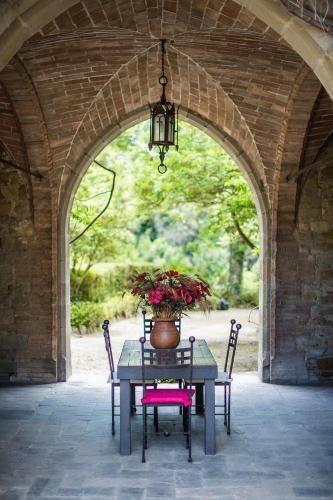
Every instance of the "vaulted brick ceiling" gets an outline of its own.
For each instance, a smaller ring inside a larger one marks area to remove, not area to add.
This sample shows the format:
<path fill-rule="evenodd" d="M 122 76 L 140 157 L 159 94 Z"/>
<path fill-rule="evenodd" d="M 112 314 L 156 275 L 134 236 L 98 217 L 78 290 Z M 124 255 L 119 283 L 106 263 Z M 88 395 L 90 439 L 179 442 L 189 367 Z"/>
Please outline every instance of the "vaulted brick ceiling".
<path fill-rule="evenodd" d="M 120 101 L 127 112 L 158 98 L 160 90 L 157 80 L 159 72 L 159 38 L 164 37 L 171 41 L 168 51 L 167 71 L 170 79 L 170 95 L 175 101 L 189 103 L 192 109 L 208 118 L 224 111 L 228 116 L 223 125 L 226 132 L 241 142 L 240 135 L 246 143 L 253 160 L 258 153 L 265 172 L 265 182 L 272 183 L 288 102 L 298 77 L 305 65 L 299 56 L 269 28 L 243 7 L 230 0 L 164 0 L 119 1 L 107 0 L 85 0 L 78 3 L 56 18 L 28 40 L 5 70 L 0 74 L 0 78 L 9 96 L 13 95 L 18 107 L 20 99 L 15 92 L 15 69 L 18 63 L 25 69 L 39 101 L 49 141 L 54 153 L 54 161 L 63 161 L 69 156 L 74 137 L 80 136 L 88 115 L 101 96 L 105 99 L 109 87 L 108 107 L 113 100 L 115 110 L 105 111 L 119 119 Z M 115 82 L 119 83 L 119 102 L 114 104 Z M 92 128 L 99 127 L 93 123 Z"/>

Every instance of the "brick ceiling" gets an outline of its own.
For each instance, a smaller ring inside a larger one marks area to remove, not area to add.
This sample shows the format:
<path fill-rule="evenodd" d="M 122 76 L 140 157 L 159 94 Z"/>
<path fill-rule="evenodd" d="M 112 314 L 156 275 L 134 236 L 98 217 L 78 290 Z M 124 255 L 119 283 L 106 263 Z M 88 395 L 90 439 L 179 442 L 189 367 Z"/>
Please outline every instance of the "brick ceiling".
<path fill-rule="evenodd" d="M 231 0 L 164 0 L 121 0 L 85 0 L 78 3 L 56 18 L 28 40 L 8 66 L 0 75 L 0 79 L 9 97 L 13 99 L 16 107 L 20 107 L 20 96 L 14 81 L 18 78 L 17 65 L 24 69 L 39 103 L 50 145 L 53 150 L 54 162 L 60 162 L 72 155 L 71 150 L 75 136 L 85 138 L 80 141 L 86 141 L 86 121 L 90 120 L 95 131 L 104 127 L 103 118 L 99 118 L 99 125 L 91 115 L 92 110 L 102 98 L 110 121 L 143 106 L 159 97 L 160 88 L 157 82 L 159 71 L 159 38 L 164 37 L 171 41 L 168 49 L 167 72 L 170 81 L 169 96 L 214 122 L 221 122 L 221 114 L 226 113 L 222 128 L 237 141 L 247 143 L 249 157 L 263 165 L 263 182 L 272 182 L 283 125 L 295 84 L 305 65 L 301 58 L 274 32 L 245 9 Z M 320 106 L 328 106 L 323 96 Z"/>

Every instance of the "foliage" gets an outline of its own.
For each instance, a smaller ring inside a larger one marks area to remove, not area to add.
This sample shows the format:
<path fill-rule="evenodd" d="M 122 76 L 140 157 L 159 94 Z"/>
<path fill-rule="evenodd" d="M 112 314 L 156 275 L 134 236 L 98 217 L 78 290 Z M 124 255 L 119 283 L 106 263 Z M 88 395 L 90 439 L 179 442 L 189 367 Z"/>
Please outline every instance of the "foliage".
<path fill-rule="evenodd" d="M 112 297 L 104 304 L 104 316 L 111 320 L 118 318 L 126 318 L 131 317 L 135 315 L 137 311 L 137 306 L 136 301 L 133 296 L 125 294 Z"/>
<path fill-rule="evenodd" d="M 72 327 L 77 328 L 80 334 L 83 326 L 87 332 L 93 329 L 99 325 L 103 316 L 103 308 L 102 304 L 98 304 L 91 302 L 84 302 L 79 301 L 71 303 L 71 323 Z"/>
<path fill-rule="evenodd" d="M 87 301 L 76 301 L 71 304 L 71 327 L 77 330 L 80 334 L 93 332 L 96 328 L 100 326 L 104 318 L 113 319 L 127 318 L 133 316 L 136 312 L 137 307 L 136 302 L 132 296 L 116 295 L 105 302 L 99 303 Z"/>
<path fill-rule="evenodd" d="M 188 275 L 172 270 L 164 271 L 156 270 L 153 274 L 145 272 L 135 276 L 133 281 L 131 294 L 139 298 L 139 306 L 143 305 L 152 310 L 154 316 L 162 318 L 177 318 L 181 316 L 183 312 L 194 308 L 198 304 L 203 307 L 207 302 L 207 295 L 210 295 L 209 287 L 207 283 L 197 276 L 194 278 Z"/>
<path fill-rule="evenodd" d="M 105 285 L 105 276 L 95 273 L 91 269 L 87 272 L 80 269 L 72 268 L 71 271 L 71 300 L 75 302 L 79 301 L 98 302 L 104 301 L 107 295 L 107 291 Z"/>
<path fill-rule="evenodd" d="M 135 265 L 129 264 L 109 264 L 103 265 L 102 270 L 97 266 L 94 266 L 87 272 L 80 269 L 71 268 L 71 301 L 104 302 L 110 297 L 123 294 L 125 290 L 129 288 L 132 280 L 133 274 L 142 272 L 146 270 L 151 272 L 157 267 L 153 265 L 145 263 Z"/>

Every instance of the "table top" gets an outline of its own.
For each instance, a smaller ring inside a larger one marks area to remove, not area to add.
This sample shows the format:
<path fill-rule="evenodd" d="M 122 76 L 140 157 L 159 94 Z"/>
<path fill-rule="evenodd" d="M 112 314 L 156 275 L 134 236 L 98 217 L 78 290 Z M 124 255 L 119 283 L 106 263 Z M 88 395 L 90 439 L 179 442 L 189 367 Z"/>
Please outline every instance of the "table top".
<path fill-rule="evenodd" d="M 125 340 L 117 368 L 117 372 L 118 378 L 133 378 L 141 375 L 141 345 L 138 340 Z M 212 378 L 217 378 L 217 364 L 205 340 L 201 339 L 197 339 L 193 345 L 193 377 Z M 189 344 L 188 340 L 182 340 L 178 347 L 187 347 Z M 151 347 L 148 341 L 145 347 Z"/>

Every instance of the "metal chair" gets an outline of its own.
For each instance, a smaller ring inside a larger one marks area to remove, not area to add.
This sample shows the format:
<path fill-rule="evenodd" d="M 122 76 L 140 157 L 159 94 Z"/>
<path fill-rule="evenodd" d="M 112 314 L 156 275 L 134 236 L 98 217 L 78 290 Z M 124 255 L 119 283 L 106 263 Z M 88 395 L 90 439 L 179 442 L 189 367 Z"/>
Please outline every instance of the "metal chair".
<path fill-rule="evenodd" d="M 145 340 L 147 340 L 148 334 L 149 336 L 154 325 L 154 319 L 152 318 L 147 318 L 146 316 L 147 312 L 144 308 L 142 311 L 143 321 L 143 331 Z M 179 333 L 181 333 L 181 318 L 177 318 L 175 321 L 176 328 L 178 329 Z"/>
<path fill-rule="evenodd" d="M 231 393 L 232 373 L 237 345 L 239 329 L 243 328 L 241 324 L 236 324 L 236 320 L 233 319 L 230 321 L 231 325 L 227 350 L 223 372 L 218 372 L 218 377 L 215 381 L 215 386 L 224 386 L 224 405 L 215 405 L 215 408 L 224 408 L 223 413 L 215 413 L 215 415 L 224 415 L 224 425 L 227 426 L 227 434 L 230 435 L 231 419 L 231 415 L 230 411 L 231 407 Z"/>
<path fill-rule="evenodd" d="M 189 338 L 190 347 L 185 347 L 173 349 L 161 349 L 145 348 L 144 345 L 146 341 L 144 337 L 140 337 L 141 347 L 142 366 L 143 396 L 141 400 L 143 410 L 143 430 L 142 453 L 142 462 L 145 462 L 145 451 L 147 448 L 147 407 L 151 406 L 157 409 L 159 406 L 177 406 L 182 408 L 183 417 L 184 433 L 186 436 L 186 445 L 189 451 L 188 461 L 192 462 L 191 421 L 191 414 L 192 398 L 195 392 L 192 388 L 193 354 L 193 349 L 194 337 Z M 156 379 L 167 378 L 171 376 L 177 370 L 177 379 L 186 378 L 189 382 L 187 388 L 165 389 L 158 388 L 150 389 L 146 389 L 146 384 L 147 376 Z M 154 421 L 155 429 L 158 430 L 157 411 L 154 415 Z"/>
<path fill-rule="evenodd" d="M 215 381 L 215 386 L 224 386 L 224 405 L 215 405 L 215 408 L 224 408 L 223 413 L 217 413 L 215 410 L 215 415 L 224 415 L 224 424 L 227 428 L 227 434 L 230 435 L 231 423 L 231 393 L 232 373 L 236 350 L 239 330 L 242 328 L 242 324 L 236 324 L 236 319 L 230 321 L 231 325 L 227 350 L 223 372 L 218 371 L 218 377 Z M 196 389 L 196 397 L 202 395 L 204 384 L 203 380 L 193 380 L 192 382 Z M 200 400 L 199 408 L 199 412 L 204 410 L 202 403 Z M 188 382 L 186 379 L 185 383 L 185 387 L 187 386 Z"/>
<path fill-rule="evenodd" d="M 107 383 L 111 383 L 111 404 L 112 426 L 112 435 L 115 435 L 115 417 L 120 415 L 115 413 L 115 408 L 119 408 L 120 405 L 115 404 L 115 387 L 120 387 L 120 383 L 115 370 L 114 362 L 109 331 L 109 320 L 104 320 L 102 327 L 103 329 L 103 334 L 105 342 L 105 346 L 108 356 L 110 372 Z M 136 408 L 135 391 L 136 387 L 142 386 L 142 380 L 130 380 L 131 394 L 131 407 L 132 413 L 136 412 Z M 147 383 L 149 385 L 156 386 L 155 381 L 150 379 Z"/>
<path fill-rule="evenodd" d="M 105 320 L 102 325 L 106 351 L 107 351 L 110 370 L 110 373 L 107 382 L 111 384 L 111 403 L 112 425 L 112 435 L 115 435 L 115 408 L 120 406 L 115 404 L 115 387 L 120 387 L 120 383 L 117 377 L 114 367 L 114 363 L 109 332 L 109 320 Z"/>
<path fill-rule="evenodd" d="M 147 318 L 146 316 L 147 312 L 144 308 L 142 311 L 143 319 L 143 331 L 145 340 L 147 340 L 148 335 L 150 336 L 151 331 L 154 325 L 154 319 L 152 318 Z M 176 328 L 178 329 L 179 333 L 181 333 L 181 318 L 177 318 L 175 321 Z M 178 380 L 178 388 L 182 388 L 183 382 L 182 380 Z M 177 382 L 174 378 L 173 380 L 168 380 L 169 383 L 176 382 Z M 180 414 L 182 413 L 182 409 L 180 407 Z"/>

